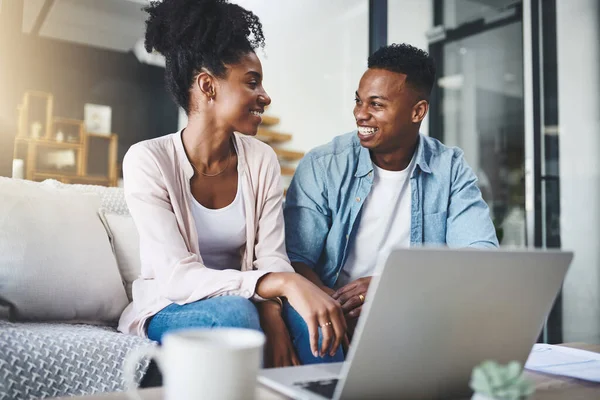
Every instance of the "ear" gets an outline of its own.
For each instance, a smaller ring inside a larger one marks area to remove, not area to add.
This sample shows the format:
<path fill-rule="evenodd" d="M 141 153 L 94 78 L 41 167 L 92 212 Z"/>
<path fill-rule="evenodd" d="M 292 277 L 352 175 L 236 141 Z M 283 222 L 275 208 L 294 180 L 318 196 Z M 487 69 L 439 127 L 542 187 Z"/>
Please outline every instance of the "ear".
<path fill-rule="evenodd" d="M 211 74 L 204 70 L 197 75 L 196 79 L 196 83 L 199 89 L 201 94 L 206 97 L 207 102 L 208 101 L 214 98 L 216 94 L 216 89 L 215 91 L 216 84 L 216 80 Z"/>
<path fill-rule="evenodd" d="M 425 117 L 428 111 L 429 105 L 428 101 L 426 100 L 420 100 L 413 106 L 412 113 L 412 122 L 416 124 L 416 123 L 420 123 Z"/>

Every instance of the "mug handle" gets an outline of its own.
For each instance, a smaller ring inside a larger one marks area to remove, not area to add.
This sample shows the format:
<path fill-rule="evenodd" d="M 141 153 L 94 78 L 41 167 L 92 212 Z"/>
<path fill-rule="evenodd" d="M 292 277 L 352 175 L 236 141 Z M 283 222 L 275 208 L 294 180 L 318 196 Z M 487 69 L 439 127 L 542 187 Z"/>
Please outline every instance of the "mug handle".
<path fill-rule="evenodd" d="M 129 400 L 143 400 L 139 394 L 135 380 L 136 367 L 140 360 L 147 358 L 155 359 L 160 367 L 160 349 L 156 346 L 146 346 L 137 348 L 129 352 L 126 357 L 123 366 L 123 371 L 125 383 L 125 394 Z"/>

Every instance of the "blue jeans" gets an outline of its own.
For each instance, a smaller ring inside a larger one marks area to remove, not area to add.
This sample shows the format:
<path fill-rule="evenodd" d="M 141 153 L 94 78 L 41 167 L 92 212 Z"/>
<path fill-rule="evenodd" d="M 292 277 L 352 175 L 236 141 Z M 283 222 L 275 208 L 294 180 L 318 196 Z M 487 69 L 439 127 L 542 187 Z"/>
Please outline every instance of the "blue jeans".
<path fill-rule="evenodd" d="M 184 305 L 172 304 L 166 307 L 153 316 L 147 325 L 147 334 L 150 339 L 161 343 L 163 336 L 167 333 L 189 328 L 209 328 L 224 327 L 247 328 L 261 331 L 259 318 L 257 310 L 253 303 L 247 299 L 239 296 L 222 296 L 198 301 Z"/>
<path fill-rule="evenodd" d="M 260 322 L 257 309 L 252 302 L 245 298 L 238 296 L 222 296 L 198 301 L 183 305 L 171 304 L 160 311 L 151 318 L 147 325 L 147 334 L 150 339 L 161 343 L 163 337 L 166 333 L 188 328 L 200 328 L 233 327 L 261 330 Z M 342 361 L 344 357 L 341 347 L 334 357 L 327 355 L 322 358 L 313 356 L 311 352 L 307 325 L 299 314 L 285 300 L 282 315 L 287 326 L 295 349 L 300 361 L 304 364 L 320 363 Z"/>
<path fill-rule="evenodd" d="M 283 305 L 282 316 L 288 328 L 293 345 L 300 362 L 304 365 L 309 364 L 324 363 L 339 362 L 344 361 L 344 354 L 341 345 L 333 356 L 327 354 L 323 357 L 315 357 L 310 348 L 310 339 L 307 324 L 297 311 L 289 304 L 287 300 L 283 300 Z M 319 337 L 319 350 L 322 340 L 322 336 L 320 332 Z"/>

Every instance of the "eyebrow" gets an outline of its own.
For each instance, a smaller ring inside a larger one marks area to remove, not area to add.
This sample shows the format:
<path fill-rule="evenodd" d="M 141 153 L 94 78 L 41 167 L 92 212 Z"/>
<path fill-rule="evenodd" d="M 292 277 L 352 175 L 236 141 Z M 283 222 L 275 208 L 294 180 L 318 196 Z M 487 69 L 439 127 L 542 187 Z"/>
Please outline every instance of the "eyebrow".
<path fill-rule="evenodd" d="M 262 75 L 259 73 L 255 71 L 249 71 L 245 74 L 248 75 L 250 75 L 255 77 L 256 78 L 260 80 L 262 79 Z"/>
<path fill-rule="evenodd" d="M 369 99 L 372 100 L 379 99 L 389 101 L 389 98 L 388 98 L 384 96 L 380 96 L 374 95 L 375 96 L 370 96 Z M 356 90 L 355 95 L 357 98 L 361 98 Z"/>

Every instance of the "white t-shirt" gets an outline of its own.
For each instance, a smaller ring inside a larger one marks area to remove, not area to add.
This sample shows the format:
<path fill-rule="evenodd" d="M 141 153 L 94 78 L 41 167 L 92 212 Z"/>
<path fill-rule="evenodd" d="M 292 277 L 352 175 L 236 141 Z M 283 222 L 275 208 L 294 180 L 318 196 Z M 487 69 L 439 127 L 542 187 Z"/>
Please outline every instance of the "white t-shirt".
<path fill-rule="evenodd" d="M 230 269 L 241 270 L 242 249 L 246 242 L 246 222 L 243 198 L 241 187 L 241 179 L 238 177 L 238 186 L 236 196 L 232 203 L 222 209 L 208 209 L 194 199 L 192 206 L 192 211 L 196 224 L 200 254 L 206 267 L 219 270 Z"/>
<path fill-rule="evenodd" d="M 410 177 L 414 169 L 415 161 L 414 156 L 408 167 L 401 171 L 391 171 L 385 170 L 373 164 L 374 170 L 374 176 L 372 188 L 362 207 L 360 222 L 353 243 L 349 243 L 350 247 L 345 263 L 339 275 L 335 287 L 339 288 L 359 278 L 372 275 L 379 257 L 387 257 L 393 248 L 410 247 L 411 211 L 411 192 Z"/>

